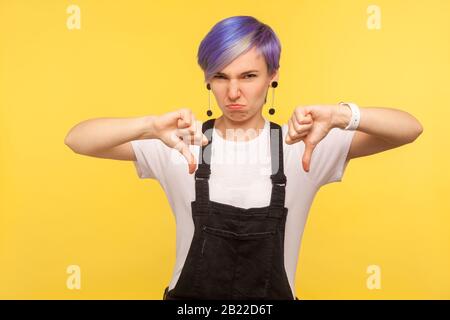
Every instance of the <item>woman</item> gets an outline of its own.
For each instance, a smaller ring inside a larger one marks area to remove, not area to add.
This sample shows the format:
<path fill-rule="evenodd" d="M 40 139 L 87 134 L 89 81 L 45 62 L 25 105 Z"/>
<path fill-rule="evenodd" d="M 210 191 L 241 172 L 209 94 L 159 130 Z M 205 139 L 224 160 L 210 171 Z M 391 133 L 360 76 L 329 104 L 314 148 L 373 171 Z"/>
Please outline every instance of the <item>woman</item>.
<path fill-rule="evenodd" d="M 278 73 L 281 48 L 278 38 L 269 26 L 250 16 L 234 16 L 218 22 L 201 42 L 198 53 L 198 62 L 204 72 L 207 90 L 213 93 L 223 115 L 201 123 L 188 108 L 163 114 L 132 118 L 100 118 L 84 121 L 72 128 L 64 141 L 76 153 L 97 157 L 134 161 L 139 177 L 157 179 L 166 193 L 177 222 L 176 264 L 171 281 L 164 293 L 164 299 L 295 299 L 295 274 L 302 234 L 310 206 L 318 189 L 328 183 L 340 181 L 350 159 L 385 151 L 414 141 L 422 132 L 421 124 L 411 115 L 400 110 L 381 108 L 360 108 L 354 103 L 296 107 L 287 124 L 281 126 L 265 119 L 261 113 L 269 91 L 272 87 L 272 107 L 268 113 L 274 114 L 274 91 L 278 84 Z M 212 116 L 209 105 L 208 116 Z"/>

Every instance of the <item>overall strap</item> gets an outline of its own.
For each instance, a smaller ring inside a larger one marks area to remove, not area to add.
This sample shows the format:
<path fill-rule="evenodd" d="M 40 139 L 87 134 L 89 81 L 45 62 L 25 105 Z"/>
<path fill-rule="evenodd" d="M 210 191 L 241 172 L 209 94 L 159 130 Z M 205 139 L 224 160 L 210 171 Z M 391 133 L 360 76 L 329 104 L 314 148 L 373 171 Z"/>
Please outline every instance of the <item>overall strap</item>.
<path fill-rule="evenodd" d="M 198 163 L 198 167 L 195 173 L 195 181 L 196 201 L 204 205 L 208 205 L 210 199 L 209 194 L 209 179 L 211 172 L 210 165 L 211 161 L 212 143 L 212 136 L 214 125 L 215 119 L 210 119 L 203 123 L 202 128 L 203 134 L 207 137 L 208 141 L 208 145 L 201 146 L 200 151 Z"/>
<path fill-rule="evenodd" d="M 270 207 L 275 207 L 280 208 L 284 207 L 285 203 L 285 190 L 287 179 L 284 173 L 283 143 L 282 127 L 274 122 L 270 122 L 270 133 L 271 155 L 272 175 L 271 173 L 272 187 L 272 192 L 271 196 Z"/>

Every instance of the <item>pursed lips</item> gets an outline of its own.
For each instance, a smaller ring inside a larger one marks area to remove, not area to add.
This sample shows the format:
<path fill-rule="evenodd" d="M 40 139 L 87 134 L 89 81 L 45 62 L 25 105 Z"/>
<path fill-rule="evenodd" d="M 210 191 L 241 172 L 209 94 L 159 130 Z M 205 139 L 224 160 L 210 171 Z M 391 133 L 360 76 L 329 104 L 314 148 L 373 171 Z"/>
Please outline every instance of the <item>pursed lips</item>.
<path fill-rule="evenodd" d="M 236 104 L 231 104 L 226 106 L 231 109 L 240 109 L 240 108 L 244 107 L 244 105 Z"/>

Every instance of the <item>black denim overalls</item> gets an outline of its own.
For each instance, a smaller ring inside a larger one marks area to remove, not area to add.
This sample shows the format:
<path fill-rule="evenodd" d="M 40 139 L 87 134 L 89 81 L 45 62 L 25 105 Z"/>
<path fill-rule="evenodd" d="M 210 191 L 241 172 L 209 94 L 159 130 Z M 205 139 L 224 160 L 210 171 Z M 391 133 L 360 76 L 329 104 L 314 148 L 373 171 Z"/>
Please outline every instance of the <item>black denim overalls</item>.
<path fill-rule="evenodd" d="M 284 246 L 285 224 L 288 209 L 284 207 L 286 179 L 283 167 L 283 150 L 281 126 L 270 121 L 271 164 L 272 168 L 272 189 L 270 205 L 265 207 L 242 208 L 209 200 L 209 186 L 212 134 L 215 119 L 211 119 L 203 123 L 202 130 L 210 143 L 201 149 L 198 168 L 195 174 L 195 184 L 196 200 L 191 202 L 192 212 L 195 229 L 191 245 L 184 265 L 176 285 L 172 290 L 165 289 L 163 300 L 194 299 L 210 300 L 217 299 L 231 300 L 238 299 L 253 299 L 264 300 L 273 299 L 294 300 L 284 266 Z"/>

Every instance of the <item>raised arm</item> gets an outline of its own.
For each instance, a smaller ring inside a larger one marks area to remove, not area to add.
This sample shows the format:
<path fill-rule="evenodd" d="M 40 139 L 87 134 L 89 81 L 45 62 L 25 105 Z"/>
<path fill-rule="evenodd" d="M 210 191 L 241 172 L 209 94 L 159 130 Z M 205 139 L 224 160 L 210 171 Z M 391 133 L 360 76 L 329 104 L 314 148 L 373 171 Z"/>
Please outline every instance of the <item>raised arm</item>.
<path fill-rule="evenodd" d="M 185 157 L 189 165 L 189 172 L 194 173 L 196 165 L 195 159 L 188 147 L 189 144 L 205 145 L 209 142 L 202 132 L 202 126 L 200 121 L 196 121 L 190 109 L 181 109 L 158 116 L 152 115 L 139 117 L 119 118 L 96 118 L 83 121 L 71 128 L 64 140 L 65 144 L 76 153 L 89 156 L 120 160 L 129 160 L 136 161 L 136 157 L 130 141 L 144 139 L 159 139 L 168 146 L 177 150 Z"/>
<path fill-rule="evenodd" d="M 76 153 L 89 156 L 122 160 L 136 160 L 135 156 L 130 143 L 131 140 L 158 138 L 154 128 L 154 123 L 156 116 L 144 116 L 142 117 L 120 118 L 96 118 L 83 121 L 75 125 L 68 133 L 65 138 L 64 143 Z"/>

